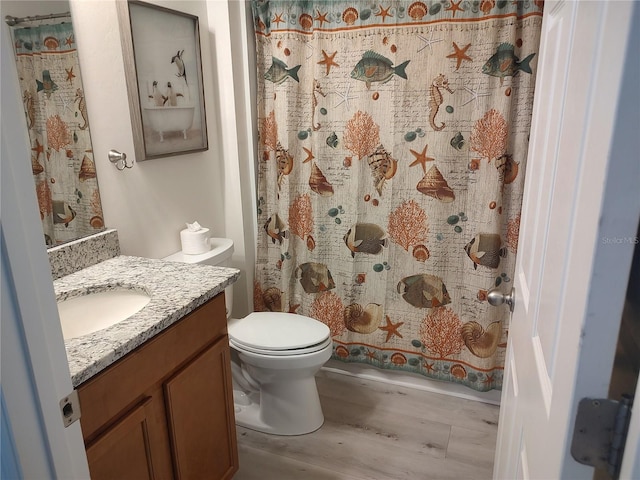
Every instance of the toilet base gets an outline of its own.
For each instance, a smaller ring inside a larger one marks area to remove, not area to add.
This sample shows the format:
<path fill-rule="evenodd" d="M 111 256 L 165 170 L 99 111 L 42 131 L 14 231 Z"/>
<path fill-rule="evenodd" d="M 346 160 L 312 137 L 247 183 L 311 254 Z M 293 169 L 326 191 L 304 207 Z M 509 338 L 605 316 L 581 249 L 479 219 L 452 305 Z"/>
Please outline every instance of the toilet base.
<path fill-rule="evenodd" d="M 242 350 L 230 338 L 232 377 L 236 423 L 241 426 L 258 431 L 275 435 L 301 435 L 314 432 L 324 424 L 324 418 L 315 379 L 315 375 L 330 357 L 332 349 L 331 339 L 321 345 L 319 350 L 297 355 L 268 355 Z"/>
<path fill-rule="evenodd" d="M 268 392 L 252 392 L 248 394 L 239 389 L 234 389 L 235 423 L 240 426 L 268 434 L 288 436 L 301 435 L 311 433 L 319 429 L 324 424 L 324 418 L 313 376 L 310 382 L 303 382 L 295 389 L 305 388 L 307 394 L 303 396 L 304 402 L 294 402 L 283 400 L 281 396 L 276 397 L 270 396 Z M 261 394 L 265 403 L 261 406 Z M 311 381 L 313 389 L 309 390 Z"/>

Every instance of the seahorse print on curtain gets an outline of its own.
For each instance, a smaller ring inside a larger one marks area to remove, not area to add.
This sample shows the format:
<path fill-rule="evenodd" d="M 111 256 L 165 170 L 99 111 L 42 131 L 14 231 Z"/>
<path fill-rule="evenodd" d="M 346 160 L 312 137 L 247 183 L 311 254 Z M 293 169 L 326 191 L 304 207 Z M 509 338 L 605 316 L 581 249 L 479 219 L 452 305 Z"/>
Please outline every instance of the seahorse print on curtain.
<path fill-rule="evenodd" d="M 464 384 L 479 391 L 501 388 L 509 317 L 508 309 L 488 306 L 486 293 L 493 288 L 510 289 L 515 263 L 542 14 L 542 2 L 394 0 L 389 2 L 252 0 L 257 52 L 259 156 L 258 175 L 258 254 L 254 295 L 255 309 L 290 312 L 313 317 L 329 325 L 334 344 L 332 358 Z"/>

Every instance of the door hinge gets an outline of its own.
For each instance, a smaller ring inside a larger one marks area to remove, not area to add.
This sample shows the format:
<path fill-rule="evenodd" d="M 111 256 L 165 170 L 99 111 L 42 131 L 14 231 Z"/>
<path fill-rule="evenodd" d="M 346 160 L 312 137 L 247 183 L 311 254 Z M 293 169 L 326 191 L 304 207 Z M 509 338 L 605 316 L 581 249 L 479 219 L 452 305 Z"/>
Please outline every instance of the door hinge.
<path fill-rule="evenodd" d="M 632 408 L 632 397 L 624 394 L 620 400 L 583 398 L 579 403 L 572 440 L 571 453 L 574 459 L 580 463 L 607 471 L 613 480 L 618 480 Z"/>
<path fill-rule="evenodd" d="M 78 394 L 77 390 L 73 390 L 71 393 L 60 400 L 59 404 L 64 426 L 67 427 L 73 423 L 81 417 L 81 412 Z"/>

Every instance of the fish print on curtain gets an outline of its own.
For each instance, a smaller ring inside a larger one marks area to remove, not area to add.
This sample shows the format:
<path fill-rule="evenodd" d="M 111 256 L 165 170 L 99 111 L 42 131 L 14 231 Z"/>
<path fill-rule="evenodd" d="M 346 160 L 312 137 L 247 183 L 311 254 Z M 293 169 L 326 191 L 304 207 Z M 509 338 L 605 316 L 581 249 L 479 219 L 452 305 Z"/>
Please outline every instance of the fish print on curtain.
<path fill-rule="evenodd" d="M 509 292 L 514 271 L 542 15 L 542 2 L 483 1 L 393 1 L 389 2 L 253 0 L 257 53 L 259 151 L 258 180 L 258 255 L 254 293 L 255 309 L 301 313 L 328 324 L 334 343 L 333 358 L 460 383 L 480 391 L 501 388 L 509 317 L 507 307 L 489 307 L 486 292 L 495 287 Z"/>
<path fill-rule="evenodd" d="M 67 19 L 64 23 L 13 29 L 13 36 L 17 68 L 31 147 L 31 162 L 46 245 L 51 246 L 99 231 L 104 227 L 103 215 L 97 181 L 85 100 L 72 24 Z"/>

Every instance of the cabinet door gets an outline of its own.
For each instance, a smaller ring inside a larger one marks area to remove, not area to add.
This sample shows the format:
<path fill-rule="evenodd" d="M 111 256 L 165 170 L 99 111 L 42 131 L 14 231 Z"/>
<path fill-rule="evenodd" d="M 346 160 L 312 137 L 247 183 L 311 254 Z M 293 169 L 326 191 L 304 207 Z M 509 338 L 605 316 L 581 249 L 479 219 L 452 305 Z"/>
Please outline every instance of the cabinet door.
<path fill-rule="evenodd" d="M 230 479 L 238 468 L 238 461 L 233 403 L 228 337 L 224 336 L 205 350 L 172 377 L 165 384 L 165 397 L 176 477 L 180 479 Z"/>
<path fill-rule="evenodd" d="M 103 434 L 97 437 L 86 449 L 89 467 L 92 480 L 100 480 L 104 479 L 123 480 L 129 479 L 133 480 L 154 479 L 149 442 L 148 424 L 150 415 L 151 396 L 147 398 L 127 413 L 114 425 Z"/>

